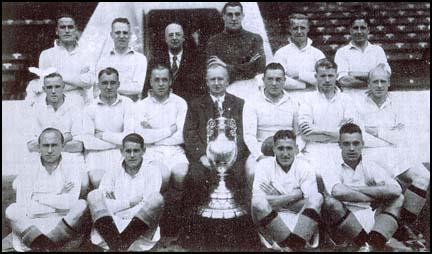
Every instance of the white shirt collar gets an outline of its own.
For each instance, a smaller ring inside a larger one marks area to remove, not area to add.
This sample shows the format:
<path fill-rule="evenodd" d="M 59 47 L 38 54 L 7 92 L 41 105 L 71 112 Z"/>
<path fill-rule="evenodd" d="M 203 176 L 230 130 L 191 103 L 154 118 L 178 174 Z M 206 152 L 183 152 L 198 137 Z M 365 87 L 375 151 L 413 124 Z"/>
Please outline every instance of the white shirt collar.
<path fill-rule="evenodd" d="M 171 100 L 172 96 L 172 89 L 171 89 L 167 99 L 162 102 L 157 99 L 153 96 L 152 89 L 149 89 L 148 94 L 149 98 L 155 103 L 162 104 L 166 104 Z"/>
<path fill-rule="evenodd" d="M 210 98 L 211 97 L 213 102 L 216 102 L 218 100 L 222 103 L 224 102 L 225 98 L 225 94 L 221 96 L 217 97 L 213 95 L 210 94 Z"/>
<path fill-rule="evenodd" d="M 110 54 L 113 55 L 121 55 L 134 54 L 135 52 L 135 50 L 133 48 L 129 47 L 128 48 L 124 54 L 120 54 L 115 51 L 115 48 L 111 49 Z"/>
<path fill-rule="evenodd" d="M 100 95 L 96 97 L 96 101 L 97 105 L 108 105 L 100 99 Z M 121 102 L 122 100 L 121 96 L 118 94 L 117 93 L 117 97 L 115 101 L 111 106 L 113 106 Z"/>
<path fill-rule="evenodd" d="M 366 95 L 365 97 L 366 97 L 365 99 L 367 103 L 370 103 L 374 105 L 380 109 L 382 109 L 390 105 L 391 104 L 391 100 L 389 95 L 387 93 L 386 99 L 382 105 L 380 106 L 377 105 L 373 100 L 370 95 Z"/>
<path fill-rule="evenodd" d="M 294 47 L 300 51 L 305 51 L 310 47 L 311 47 L 313 42 L 312 39 L 311 40 L 308 36 L 307 40 L 306 45 L 305 47 L 301 49 L 297 47 L 297 45 L 293 42 L 292 41 L 291 36 L 288 40 L 290 45 L 293 47 Z"/>
<path fill-rule="evenodd" d="M 349 44 L 348 43 L 350 49 L 356 48 L 354 49 L 361 49 L 355 45 L 354 45 L 353 41 L 350 41 Z M 366 49 L 371 45 L 373 45 L 368 41 L 366 41 L 366 45 L 365 49 Z"/>
<path fill-rule="evenodd" d="M 283 95 L 281 99 L 277 102 L 276 103 L 274 102 L 269 98 L 265 95 L 265 87 L 262 87 L 262 89 L 260 89 L 260 94 L 264 100 L 273 104 L 281 104 L 290 99 L 290 97 L 286 91 L 284 90 L 282 90 Z"/>

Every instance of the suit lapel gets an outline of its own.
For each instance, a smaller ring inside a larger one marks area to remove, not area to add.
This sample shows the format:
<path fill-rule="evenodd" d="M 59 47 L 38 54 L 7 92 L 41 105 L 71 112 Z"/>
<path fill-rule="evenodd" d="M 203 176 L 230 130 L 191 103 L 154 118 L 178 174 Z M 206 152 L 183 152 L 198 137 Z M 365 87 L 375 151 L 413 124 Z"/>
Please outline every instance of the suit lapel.
<path fill-rule="evenodd" d="M 207 122 L 209 118 L 214 118 L 215 114 L 214 104 L 212 99 L 211 99 L 210 95 L 207 94 L 204 98 L 203 96 L 203 100 L 201 104 L 204 111 L 205 113 L 206 111 Z"/>

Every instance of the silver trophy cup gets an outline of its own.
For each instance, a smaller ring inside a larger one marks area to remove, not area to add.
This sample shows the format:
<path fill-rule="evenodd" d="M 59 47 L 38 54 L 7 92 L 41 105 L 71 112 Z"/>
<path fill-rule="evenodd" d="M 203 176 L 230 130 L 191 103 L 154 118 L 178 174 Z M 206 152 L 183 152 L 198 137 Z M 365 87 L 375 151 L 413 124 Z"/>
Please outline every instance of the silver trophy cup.
<path fill-rule="evenodd" d="M 206 154 L 212 166 L 212 169 L 217 171 L 218 175 L 220 178 L 217 188 L 210 194 L 210 201 L 199 209 L 199 214 L 204 217 L 218 219 L 229 219 L 239 217 L 247 213 L 240 205 L 235 202 L 234 197 L 230 190 L 227 189 L 225 181 L 226 173 L 227 170 L 232 167 L 237 157 L 237 152 L 236 123 L 234 119 L 228 119 L 224 117 L 220 117 L 216 119 L 210 119 L 207 124 L 207 147 Z"/>

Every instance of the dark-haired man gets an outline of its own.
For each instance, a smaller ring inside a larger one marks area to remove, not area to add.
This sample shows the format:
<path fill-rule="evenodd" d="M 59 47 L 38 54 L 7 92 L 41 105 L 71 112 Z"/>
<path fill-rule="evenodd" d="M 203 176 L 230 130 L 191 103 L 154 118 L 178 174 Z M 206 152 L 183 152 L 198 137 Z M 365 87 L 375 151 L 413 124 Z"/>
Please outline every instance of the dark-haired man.
<path fill-rule="evenodd" d="M 256 85 L 254 79 L 255 75 L 262 73 L 265 67 L 265 54 L 263 48 L 263 41 L 260 35 L 244 30 L 242 26 L 242 21 L 244 17 L 243 6 L 238 2 L 228 2 L 223 8 L 222 13 L 225 27 L 224 31 L 211 37 L 208 42 L 207 47 L 207 57 L 208 63 L 218 63 L 226 66 L 229 73 L 229 79 L 230 85 L 227 89 L 228 92 L 244 99 L 256 91 Z"/>
<path fill-rule="evenodd" d="M 294 134 L 298 130 L 297 121 L 298 103 L 289 96 L 283 89 L 286 80 L 285 71 L 281 64 L 277 63 L 271 63 L 266 66 L 263 77 L 264 87 L 254 101 L 247 102 L 244 107 L 243 112 L 243 130 L 245 142 L 251 154 L 248 158 L 246 164 L 246 175 L 248 179 L 249 186 L 252 187 L 254 172 L 257 163 L 266 156 L 271 156 L 272 154 L 265 154 L 265 147 L 268 143 L 266 139 L 270 139 L 277 130 L 284 129 L 294 130 Z M 270 151 L 271 149 L 271 141 L 270 143 Z"/>
<path fill-rule="evenodd" d="M 90 67 L 85 64 L 86 54 L 79 46 L 77 38 L 77 28 L 75 20 L 70 14 L 62 14 L 57 18 L 56 34 L 58 37 L 53 48 L 42 51 L 39 58 L 39 69 L 46 69 L 50 67 L 54 67 L 58 73 L 62 75 L 65 86 L 65 95 L 69 97 L 75 103 L 77 108 L 82 109 L 84 105 L 89 103 L 91 99 L 91 76 Z M 42 92 L 42 86 L 33 92 Z"/>
<path fill-rule="evenodd" d="M 400 185 L 388 174 L 386 169 L 362 153 L 364 144 L 361 129 L 353 123 L 346 123 L 339 130 L 339 144 L 341 151 L 341 159 L 333 167 L 329 165 L 327 174 L 322 174 L 325 187 L 322 191 L 325 195 L 322 215 L 326 218 L 325 222 L 332 238 L 337 245 L 347 241 L 362 250 L 367 250 L 371 247 L 377 250 L 382 250 L 387 242 L 397 230 L 400 211 L 404 201 Z"/>
<path fill-rule="evenodd" d="M 110 67 L 115 68 L 119 73 L 120 86 L 118 92 L 121 96 L 126 96 L 135 101 L 139 99 L 144 86 L 147 68 L 147 58 L 142 54 L 134 50 L 129 44 L 130 39 L 132 35 L 131 34 L 130 21 L 126 18 L 115 18 L 112 23 L 110 34 L 114 44 L 114 48 L 105 55 L 102 55 L 96 66 L 96 73 L 105 68 Z M 98 96 L 98 90 L 94 95 Z"/>
<path fill-rule="evenodd" d="M 140 135 L 133 133 L 126 136 L 122 141 L 121 153 L 124 160 L 116 165 L 117 170 L 112 171 L 105 174 L 98 189 L 89 193 L 88 198 L 89 206 L 94 224 L 91 235 L 91 242 L 106 250 L 117 251 L 121 250 L 140 251 L 150 250 L 157 242 L 160 238 L 159 227 L 159 220 L 164 204 L 163 198 L 159 192 L 162 184 L 161 169 L 158 164 L 153 164 L 143 160 L 143 156 L 145 152 L 144 141 Z"/>
<path fill-rule="evenodd" d="M 252 212 L 254 221 L 258 228 L 261 240 L 266 247 L 278 250 L 289 251 L 290 249 L 299 250 L 307 245 L 317 247 L 318 243 L 317 231 L 320 218 L 320 211 L 323 200 L 323 196 L 318 193 L 315 177 L 315 173 L 308 161 L 298 154 L 298 148 L 296 142 L 296 136 L 294 132 L 290 130 L 278 130 L 273 137 L 273 150 L 275 157 L 265 158 L 258 163 L 253 185 Z"/>
<path fill-rule="evenodd" d="M 336 50 L 335 61 L 338 67 L 337 74 L 338 72 L 338 82 L 344 87 L 350 88 L 361 87 L 365 88 L 367 85 L 368 74 L 370 70 L 379 64 L 383 64 L 386 66 L 386 70 L 391 73 L 391 69 L 387 61 L 386 55 L 383 49 L 378 45 L 373 44 L 368 41 L 369 28 L 370 24 L 367 18 L 356 16 L 351 19 L 350 28 L 351 40 L 349 44 Z"/>
<path fill-rule="evenodd" d="M 86 151 L 86 166 L 89 173 L 90 181 L 96 189 L 104 173 L 115 169 L 115 166 L 120 159 L 120 155 L 117 149 L 121 144 L 123 137 L 128 133 L 133 132 L 133 112 L 132 106 L 133 102 L 127 97 L 119 95 L 117 91 L 120 85 L 119 78 L 119 74 L 117 70 L 109 67 L 100 71 L 98 86 L 100 90 L 100 95 L 89 105 L 84 109 L 83 124 L 83 134 L 82 138 Z"/>
<path fill-rule="evenodd" d="M 64 145 L 64 136 L 59 130 L 52 128 L 44 129 L 38 138 L 39 154 L 28 161 L 26 168 L 21 171 L 16 180 L 16 203 L 11 204 L 6 210 L 6 217 L 11 223 L 13 234 L 13 245 L 16 251 L 41 251 L 56 250 L 79 235 L 82 218 L 87 208 L 86 200 L 79 200 L 80 188 L 80 170 L 75 163 L 62 157 L 62 152 Z"/>

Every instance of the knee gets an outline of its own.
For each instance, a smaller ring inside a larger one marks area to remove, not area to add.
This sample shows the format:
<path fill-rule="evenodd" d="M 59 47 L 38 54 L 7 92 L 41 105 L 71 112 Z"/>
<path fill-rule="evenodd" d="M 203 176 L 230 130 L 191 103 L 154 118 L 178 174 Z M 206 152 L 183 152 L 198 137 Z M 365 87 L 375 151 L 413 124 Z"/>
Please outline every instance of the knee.
<path fill-rule="evenodd" d="M 17 181 L 18 177 L 17 179 L 16 177 L 12 183 L 12 188 L 15 193 L 17 192 L 17 186 L 18 182 L 17 184 L 18 179 Z"/>
<path fill-rule="evenodd" d="M 172 172 L 173 176 L 177 179 L 181 179 L 185 178 L 185 177 L 188 172 L 188 164 L 179 164 L 175 166 L 174 166 L 172 170 Z"/>
<path fill-rule="evenodd" d="M 81 199 L 80 199 L 75 202 L 74 201 L 73 208 L 77 213 L 78 213 L 80 217 L 83 216 L 86 211 L 88 206 L 87 207 L 87 202 L 85 200 Z"/>
<path fill-rule="evenodd" d="M 96 189 L 98 188 L 101 181 L 105 173 L 103 170 L 91 170 L 93 171 L 89 171 L 88 175 L 91 182 L 94 188 Z"/>
<path fill-rule="evenodd" d="M 87 201 L 90 203 L 95 203 L 103 199 L 103 192 L 97 189 L 92 191 L 88 194 L 87 199 Z"/>
<path fill-rule="evenodd" d="M 17 204 L 15 203 L 13 203 L 7 207 L 5 211 L 5 217 L 9 220 L 11 221 L 16 219 L 19 212 L 17 208 Z"/>
<path fill-rule="evenodd" d="M 424 190 L 425 190 L 428 188 L 430 181 L 430 173 L 425 167 L 421 166 L 418 166 L 413 168 L 414 173 L 411 180 L 413 185 Z"/>
<path fill-rule="evenodd" d="M 253 196 L 251 202 L 251 208 L 253 215 L 254 215 L 258 218 L 256 219 L 260 219 L 264 217 L 269 213 L 273 210 L 272 209 L 269 203 L 265 197 L 257 196 Z"/>
<path fill-rule="evenodd" d="M 163 196 L 159 193 L 155 193 L 157 192 L 150 194 L 147 200 L 150 207 L 148 208 L 152 209 L 163 208 L 165 204 L 165 202 Z"/>
<path fill-rule="evenodd" d="M 334 198 L 330 197 L 326 197 L 323 201 L 323 207 L 326 211 L 333 212 L 341 214 L 345 214 L 345 210 L 341 202 Z"/>
<path fill-rule="evenodd" d="M 320 209 L 324 202 L 324 199 L 322 195 L 318 193 L 319 194 L 312 195 L 307 198 L 306 204 L 306 208 L 312 208 L 316 210 L 320 210 Z"/>
<path fill-rule="evenodd" d="M 404 196 L 402 195 L 398 196 L 400 197 L 395 198 L 392 202 L 392 207 L 397 208 L 402 208 L 402 207 L 404 203 Z"/>

